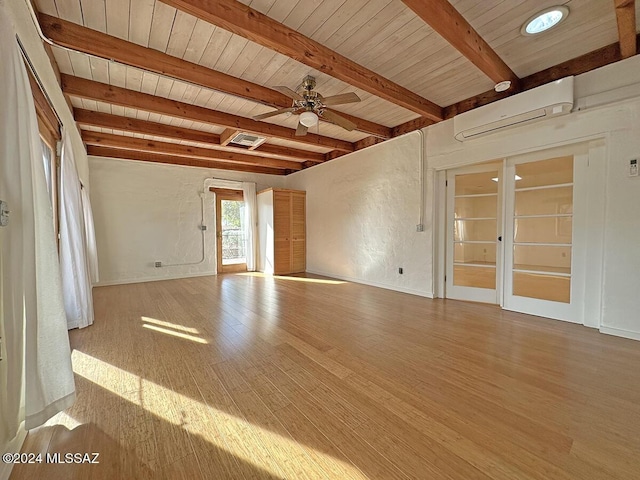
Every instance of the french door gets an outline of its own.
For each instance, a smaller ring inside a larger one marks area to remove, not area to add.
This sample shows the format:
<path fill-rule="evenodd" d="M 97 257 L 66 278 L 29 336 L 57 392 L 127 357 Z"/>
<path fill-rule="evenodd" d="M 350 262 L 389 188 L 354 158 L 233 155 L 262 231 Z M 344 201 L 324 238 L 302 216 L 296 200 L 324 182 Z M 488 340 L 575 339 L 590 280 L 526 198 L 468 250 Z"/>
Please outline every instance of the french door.
<path fill-rule="evenodd" d="M 574 147 L 543 156 L 532 154 L 447 172 L 447 252 L 445 285 L 447 298 L 499 304 L 505 309 L 582 324 L 583 315 L 586 257 L 585 253 L 586 183 L 587 154 Z"/>
<path fill-rule="evenodd" d="M 495 162 L 490 164 L 475 166 L 448 172 L 447 177 L 448 210 L 447 215 L 447 247 L 446 297 L 450 298 L 490 303 L 498 303 L 497 293 L 500 287 L 501 247 L 500 243 L 502 223 L 501 213 L 502 195 L 501 179 L 503 167 L 502 162 Z"/>
<path fill-rule="evenodd" d="M 576 154 L 531 161 L 525 157 L 506 161 L 506 207 L 505 238 L 510 240 L 505 244 L 504 295 L 504 308 L 510 310 L 573 322 L 582 323 L 584 299 L 585 240 L 584 235 L 586 193 L 583 180 L 587 166 L 585 155 Z"/>

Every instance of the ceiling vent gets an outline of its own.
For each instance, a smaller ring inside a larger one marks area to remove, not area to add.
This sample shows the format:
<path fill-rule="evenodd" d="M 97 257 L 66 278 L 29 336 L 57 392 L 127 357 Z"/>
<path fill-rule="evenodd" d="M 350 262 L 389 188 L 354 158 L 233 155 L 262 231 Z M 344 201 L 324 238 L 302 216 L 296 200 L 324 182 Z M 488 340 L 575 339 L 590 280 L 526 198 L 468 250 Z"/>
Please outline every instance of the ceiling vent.
<path fill-rule="evenodd" d="M 266 137 L 261 137 L 253 134 L 245 133 L 238 133 L 233 137 L 229 143 L 232 144 L 250 148 L 252 149 L 257 147 L 266 141 Z"/>

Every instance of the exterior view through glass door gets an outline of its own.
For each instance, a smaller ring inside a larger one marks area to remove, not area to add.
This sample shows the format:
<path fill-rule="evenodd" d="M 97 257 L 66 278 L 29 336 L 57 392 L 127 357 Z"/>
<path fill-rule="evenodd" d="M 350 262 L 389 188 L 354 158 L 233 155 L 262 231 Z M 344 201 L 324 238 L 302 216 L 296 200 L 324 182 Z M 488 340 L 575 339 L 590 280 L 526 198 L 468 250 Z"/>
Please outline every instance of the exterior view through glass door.
<path fill-rule="evenodd" d="M 216 233 L 217 255 L 217 273 L 241 272 L 246 271 L 246 266 L 244 216 L 244 210 L 243 191 L 237 190 L 215 189 L 216 197 Z"/>
<path fill-rule="evenodd" d="M 448 206 L 446 296 L 450 298 L 492 303 L 497 303 L 497 291 L 499 283 L 500 254 L 499 245 L 501 222 L 500 208 L 501 204 L 501 186 L 499 181 L 502 175 L 502 161 L 448 172 L 447 181 Z"/>

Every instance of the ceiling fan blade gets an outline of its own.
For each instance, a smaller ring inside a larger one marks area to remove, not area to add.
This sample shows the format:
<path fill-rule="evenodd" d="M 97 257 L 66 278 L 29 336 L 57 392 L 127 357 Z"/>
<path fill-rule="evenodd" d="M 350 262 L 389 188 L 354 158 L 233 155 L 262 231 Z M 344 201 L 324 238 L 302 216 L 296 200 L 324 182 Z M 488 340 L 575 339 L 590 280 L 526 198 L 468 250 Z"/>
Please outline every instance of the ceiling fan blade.
<path fill-rule="evenodd" d="M 304 98 L 296 92 L 285 86 L 276 86 L 272 88 L 287 96 L 295 100 L 302 101 L 304 100 Z"/>
<path fill-rule="evenodd" d="M 356 124 L 332 111 L 327 109 L 322 112 L 321 117 L 349 131 L 355 130 L 357 126 Z"/>
<path fill-rule="evenodd" d="M 337 105 L 349 103 L 360 102 L 360 98 L 353 92 L 348 93 L 326 97 L 321 100 L 324 105 Z"/>
<path fill-rule="evenodd" d="M 253 119 L 256 120 L 260 120 L 268 118 L 274 116 L 295 111 L 298 107 L 291 107 L 289 108 L 281 109 L 254 116 Z"/>
<path fill-rule="evenodd" d="M 299 121 L 295 134 L 297 136 L 303 136 L 307 134 L 308 128 L 301 123 Z"/>

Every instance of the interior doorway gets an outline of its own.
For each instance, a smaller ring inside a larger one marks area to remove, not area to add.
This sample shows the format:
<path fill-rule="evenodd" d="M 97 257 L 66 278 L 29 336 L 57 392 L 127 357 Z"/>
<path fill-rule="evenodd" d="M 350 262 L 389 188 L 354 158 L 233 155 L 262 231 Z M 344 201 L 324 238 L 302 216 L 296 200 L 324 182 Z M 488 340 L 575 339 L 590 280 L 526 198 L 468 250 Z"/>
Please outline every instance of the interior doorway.
<path fill-rule="evenodd" d="M 213 189 L 216 195 L 216 221 L 217 273 L 243 272 L 247 270 L 246 259 L 246 244 L 244 223 L 245 219 L 243 190 L 221 189 Z"/>
<path fill-rule="evenodd" d="M 583 324 L 586 251 L 587 189 L 588 150 L 580 145 L 518 156 L 446 172 L 446 227 L 445 294 L 446 298 L 497 304 L 510 310 Z"/>

